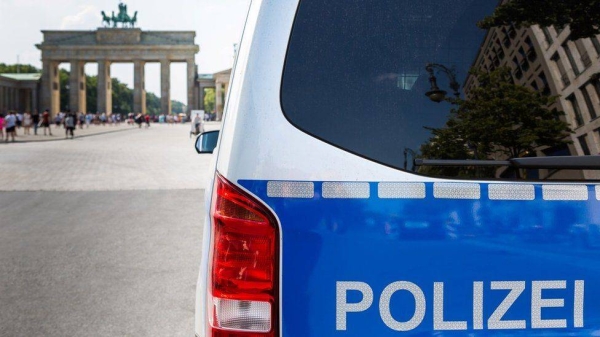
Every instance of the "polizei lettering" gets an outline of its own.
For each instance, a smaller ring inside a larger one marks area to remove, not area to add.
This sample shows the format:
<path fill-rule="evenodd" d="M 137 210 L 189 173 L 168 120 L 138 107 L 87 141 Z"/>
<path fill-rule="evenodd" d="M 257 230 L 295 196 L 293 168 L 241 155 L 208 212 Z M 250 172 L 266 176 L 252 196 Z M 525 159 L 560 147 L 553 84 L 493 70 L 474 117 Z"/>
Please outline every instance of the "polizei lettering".
<path fill-rule="evenodd" d="M 472 312 L 461 313 L 462 320 L 450 320 L 445 317 L 444 312 L 445 287 L 443 282 L 434 282 L 432 288 L 433 297 L 429 302 L 422 288 L 414 283 L 406 281 L 397 281 L 386 286 L 379 296 L 378 307 L 381 320 L 389 329 L 402 332 L 414 330 L 420 327 L 439 331 L 458 330 L 494 330 L 582 328 L 584 327 L 584 292 L 585 284 L 583 280 L 579 280 L 568 282 L 564 280 L 553 280 L 549 281 L 508 281 L 472 282 Z M 361 320 L 360 315 L 372 307 L 376 298 L 370 285 L 363 282 L 341 282 L 336 283 L 336 331 L 347 331 L 350 319 Z M 403 306 L 409 313 L 408 318 L 404 315 L 401 319 L 393 316 L 390 306 L 393 295 L 402 292 L 413 300 L 414 306 Z M 515 317 L 515 313 L 509 314 L 513 306 L 522 296 L 532 303 L 527 303 L 528 313 L 524 314 L 520 310 L 520 317 Z M 561 308 L 569 314 L 561 317 L 544 318 L 544 310 L 550 310 Z M 494 300 L 493 308 L 485 301 L 484 294 L 493 294 L 503 297 L 503 301 Z M 360 300 L 349 301 L 349 292 L 356 292 L 362 295 Z M 432 301 L 431 323 L 424 321 Z M 570 304 L 565 307 L 565 299 Z M 471 301 L 466 297 L 463 301 Z"/>

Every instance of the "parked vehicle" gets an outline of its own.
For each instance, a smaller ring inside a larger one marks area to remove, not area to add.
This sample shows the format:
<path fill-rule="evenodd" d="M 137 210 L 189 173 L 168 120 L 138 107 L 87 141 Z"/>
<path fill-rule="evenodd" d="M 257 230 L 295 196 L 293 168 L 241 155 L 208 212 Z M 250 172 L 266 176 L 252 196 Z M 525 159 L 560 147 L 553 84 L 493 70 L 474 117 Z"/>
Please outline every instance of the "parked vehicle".
<path fill-rule="evenodd" d="M 523 46 L 540 51 L 538 28 L 480 30 L 476 24 L 494 11 L 498 1 L 446 0 L 327 0 L 253 0 L 232 76 L 221 132 L 202 133 L 195 144 L 199 153 L 213 153 L 212 182 L 206 192 L 202 258 L 197 288 L 195 332 L 197 336 L 286 336 L 593 336 L 600 332 L 600 255 L 594 250 L 573 249 L 572 238 L 598 243 L 599 189 L 589 170 L 600 168 L 600 156 L 539 157 L 548 147 L 536 148 L 508 158 L 488 135 L 496 131 L 485 126 L 507 118 L 508 139 L 519 139 L 528 125 L 513 122 L 505 115 L 511 108 L 493 110 L 495 104 L 513 104 L 513 98 L 466 108 L 462 101 L 474 102 L 479 88 L 494 80 L 505 81 L 481 95 L 526 85 L 492 70 L 495 57 L 487 46 L 498 40 L 508 62 L 515 56 L 517 67 L 523 58 L 518 50 Z M 459 120 L 453 109 L 469 113 L 479 108 L 494 111 L 482 124 L 473 124 L 461 134 L 451 134 Z M 483 82 L 468 76 L 472 66 L 487 70 L 478 74 L 501 74 Z M 519 97 L 538 97 L 534 90 L 517 90 Z M 560 119 L 534 119 L 531 123 L 543 121 L 561 128 Z M 554 137 L 561 150 L 569 152 L 560 135 Z M 528 69 L 534 69 L 547 60 L 540 57 Z M 527 111 L 546 111 L 544 107 L 530 105 Z M 456 96 L 448 98 L 444 89 L 456 89 Z M 468 77 L 469 87 L 460 88 Z M 561 181 L 543 180 L 551 176 Z"/>

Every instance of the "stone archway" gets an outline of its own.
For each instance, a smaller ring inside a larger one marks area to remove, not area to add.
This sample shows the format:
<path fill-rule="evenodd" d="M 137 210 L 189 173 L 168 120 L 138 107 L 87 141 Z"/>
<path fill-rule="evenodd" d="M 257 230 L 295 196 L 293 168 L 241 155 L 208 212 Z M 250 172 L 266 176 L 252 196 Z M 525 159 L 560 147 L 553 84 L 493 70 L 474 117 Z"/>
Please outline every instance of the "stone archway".
<path fill-rule="evenodd" d="M 146 113 L 145 70 L 145 63 L 156 62 L 161 64 L 161 109 L 163 113 L 171 113 L 170 80 L 170 65 L 174 62 L 182 62 L 187 64 L 188 112 L 197 108 L 196 73 L 195 56 L 199 51 L 199 46 L 195 44 L 195 31 L 145 31 L 133 28 L 100 28 L 95 31 L 42 31 L 45 41 L 35 46 L 42 51 L 43 70 L 41 84 L 41 97 L 42 109 L 49 108 L 52 115 L 59 112 L 60 97 L 58 65 L 64 63 L 71 63 L 70 94 L 70 111 L 86 111 L 86 95 L 84 67 L 86 63 L 98 63 L 98 89 L 97 112 L 112 113 L 112 96 L 110 64 L 120 62 L 134 63 L 134 111 Z"/>

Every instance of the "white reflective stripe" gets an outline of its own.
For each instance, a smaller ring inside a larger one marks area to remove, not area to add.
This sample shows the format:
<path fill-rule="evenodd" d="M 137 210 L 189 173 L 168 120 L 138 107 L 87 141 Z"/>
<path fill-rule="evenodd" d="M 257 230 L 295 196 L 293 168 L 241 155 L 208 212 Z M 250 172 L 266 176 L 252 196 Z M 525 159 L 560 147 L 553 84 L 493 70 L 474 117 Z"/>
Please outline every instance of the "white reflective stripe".
<path fill-rule="evenodd" d="M 231 300 L 218 298 L 213 298 L 213 303 L 214 317 L 211 323 L 214 327 L 229 330 L 249 332 L 269 332 L 271 329 L 271 304 L 267 302 Z"/>
<path fill-rule="evenodd" d="M 322 186 L 322 194 L 323 198 L 351 199 L 368 199 L 370 196 L 370 188 L 369 183 L 345 182 L 324 182 Z"/>
<path fill-rule="evenodd" d="M 388 182 L 384 183 L 378 183 L 378 194 L 379 198 L 386 199 L 424 199 L 426 196 L 426 187 L 424 183 L 395 183 Z"/>
<path fill-rule="evenodd" d="M 544 200 L 567 201 L 581 201 L 588 200 L 588 190 L 587 186 L 583 185 L 542 185 L 543 197 Z"/>
<path fill-rule="evenodd" d="M 267 184 L 267 196 L 273 198 L 314 198 L 314 182 L 294 182 L 272 181 L 268 181 Z"/>
<path fill-rule="evenodd" d="M 595 188 L 596 200 L 600 200 L 600 185 L 596 185 Z"/>
<path fill-rule="evenodd" d="M 481 195 L 481 189 L 479 184 L 471 183 L 434 183 L 434 197 L 442 199 L 480 199 Z"/>
<path fill-rule="evenodd" d="M 535 187 L 532 185 L 508 184 L 490 184 L 488 187 L 489 200 L 535 200 Z"/>

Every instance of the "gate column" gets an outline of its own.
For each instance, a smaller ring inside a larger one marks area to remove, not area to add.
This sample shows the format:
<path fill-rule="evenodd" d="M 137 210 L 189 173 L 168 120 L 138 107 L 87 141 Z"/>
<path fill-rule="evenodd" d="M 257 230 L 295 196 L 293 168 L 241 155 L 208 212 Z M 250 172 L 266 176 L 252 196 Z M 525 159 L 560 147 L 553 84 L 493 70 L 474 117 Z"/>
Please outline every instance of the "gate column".
<path fill-rule="evenodd" d="M 104 60 L 98 60 L 98 71 L 97 94 L 97 109 L 99 113 L 103 113 L 112 114 L 112 87 L 110 73 L 110 61 Z"/>
<path fill-rule="evenodd" d="M 193 110 L 197 109 L 198 105 L 195 100 L 196 96 L 195 94 L 196 80 L 196 68 L 194 59 L 189 59 L 187 62 L 187 111 L 189 114 Z"/>
<path fill-rule="evenodd" d="M 161 60 L 161 113 L 170 114 L 171 112 L 170 84 L 170 60 Z"/>
<path fill-rule="evenodd" d="M 69 95 L 70 99 L 70 103 L 69 105 L 71 112 L 75 113 L 82 112 L 86 112 L 87 109 L 86 104 L 86 80 L 84 66 L 85 68 L 85 62 L 77 61 L 71 61 L 70 80 L 70 91 Z"/>
<path fill-rule="evenodd" d="M 43 65 L 41 89 L 42 93 L 42 109 L 49 109 L 51 116 L 55 116 L 59 112 L 60 100 L 60 93 L 59 89 L 58 62 L 52 61 L 43 60 Z"/>
<path fill-rule="evenodd" d="M 136 60 L 134 63 L 134 104 L 133 108 L 135 113 L 139 113 L 146 114 L 146 101 L 145 78 L 145 61 Z"/>

